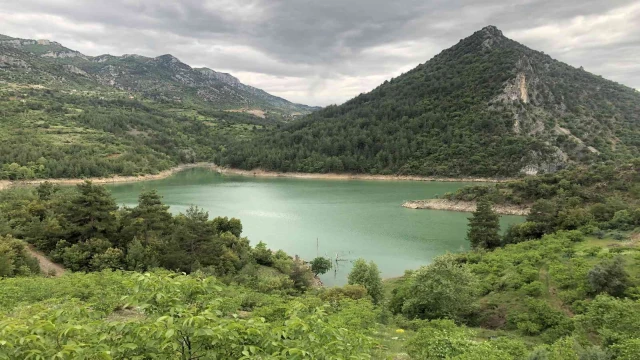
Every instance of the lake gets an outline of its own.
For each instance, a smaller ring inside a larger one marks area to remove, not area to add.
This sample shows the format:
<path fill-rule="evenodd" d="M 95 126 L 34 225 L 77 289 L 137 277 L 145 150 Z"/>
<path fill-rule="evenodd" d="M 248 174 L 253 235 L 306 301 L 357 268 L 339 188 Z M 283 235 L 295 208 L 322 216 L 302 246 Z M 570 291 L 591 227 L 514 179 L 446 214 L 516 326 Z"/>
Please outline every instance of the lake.
<path fill-rule="evenodd" d="M 406 269 L 414 269 L 430 263 L 433 258 L 447 252 L 456 252 L 468 249 L 468 243 L 465 239 L 469 213 L 432 210 L 414 210 L 401 207 L 403 201 L 432 198 L 457 189 L 469 183 L 457 182 L 381 181 L 367 180 L 321 180 L 278 178 L 260 178 L 224 175 L 205 169 L 190 169 L 163 180 L 107 185 L 120 205 L 135 206 L 140 192 L 144 189 L 156 189 L 173 213 L 183 212 L 193 204 L 208 211 L 211 218 L 218 216 L 237 217 L 243 222 L 243 236 L 248 236 L 253 246 L 262 240 L 273 250 L 281 249 L 292 255 L 296 254 L 309 261 L 318 255 L 340 260 L 337 267 L 321 277 L 326 285 L 345 285 L 352 261 L 360 257 L 377 263 L 383 278 L 401 276 Z M 517 216 L 501 216 L 503 230 L 509 224 L 521 222 L 525 218 Z"/>

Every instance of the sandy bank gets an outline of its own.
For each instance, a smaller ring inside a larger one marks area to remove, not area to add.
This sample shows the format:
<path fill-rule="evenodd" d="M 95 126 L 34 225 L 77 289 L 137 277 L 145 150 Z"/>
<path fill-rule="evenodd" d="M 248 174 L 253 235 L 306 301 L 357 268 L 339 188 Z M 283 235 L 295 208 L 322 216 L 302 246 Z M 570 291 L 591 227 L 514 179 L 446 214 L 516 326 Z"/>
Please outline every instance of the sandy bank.
<path fill-rule="evenodd" d="M 136 176 L 124 176 L 116 175 L 109 177 L 78 179 L 45 179 L 23 180 L 12 181 L 6 180 L 0 180 L 0 191 L 13 186 L 36 185 L 40 184 L 46 181 L 57 184 L 68 185 L 73 185 L 81 183 L 88 180 L 98 184 L 121 183 L 155 180 L 163 179 L 182 171 L 194 168 L 207 168 L 222 174 L 252 177 L 271 178 L 287 178 L 308 179 L 331 180 L 363 180 L 396 181 L 400 180 L 407 181 L 428 181 L 451 182 L 485 182 L 494 183 L 510 181 L 509 179 L 466 177 L 460 178 L 389 175 L 347 174 L 328 173 L 324 174 L 318 173 L 301 173 L 293 172 L 289 173 L 265 171 L 260 169 L 252 170 L 245 170 L 221 167 L 211 163 L 196 163 L 192 164 L 184 164 L 155 174 L 151 174 Z"/>
<path fill-rule="evenodd" d="M 413 209 L 423 209 L 444 210 L 464 212 L 473 212 L 476 208 L 476 202 L 458 201 L 454 201 L 442 199 L 429 199 L 427 200 L 420 200 L 408 201 L 402 204 L 403 207 Z M 516 215 L 525 216 L 529 214 L 530 209 L 524 206 L 508 205 L 494 205 L 493 208 L 497 213 L 505 215 Z"/>
<path fill-rule="evenodd" d="M 217 168 L 214 164 L 208 163 L 196 163 L 192 164 L 185 164 L 154 174 L 149 174 L 137 176 L 123 176 L 117 175 L 110 177 L 106 177 L 79 179 L 68 179 L 64 178 L 58 179 L 45 179 L 23 180 L 12 181 L 4 180 L 0 181 L 0 190 L 6 189 L 13 186 L 38 185 L 46 181 L 57 184 L 66 185 L 72 185 L 79 184 L 87 180 L 91 181 L 98 184 L 121 183 L 144 181 L 164 179 L 181 171 L 193 168 L 211 168 L 215 170 Z"/>
<path fill-rule="evenodd" d="M 488 182 L 493 183 L 506 182 L 513 179 L 484 178 L 470 177 L 455 178 L 441 177 L 431 177 L 404 175 L 380 175 L 358 174 L 319 173 L 276 172 L 266 171 L 258 169 L 254 170 L 245 170 L 219 167 L 215 165 L 211 167 L 216 171 L 223 174 L 248 176 L 259 177 L 276 177 L 289 178 L 310 179 L 333 180 L 378 180 L 391 181 L 396 180 L 419 181 L 459 182 Z"/>

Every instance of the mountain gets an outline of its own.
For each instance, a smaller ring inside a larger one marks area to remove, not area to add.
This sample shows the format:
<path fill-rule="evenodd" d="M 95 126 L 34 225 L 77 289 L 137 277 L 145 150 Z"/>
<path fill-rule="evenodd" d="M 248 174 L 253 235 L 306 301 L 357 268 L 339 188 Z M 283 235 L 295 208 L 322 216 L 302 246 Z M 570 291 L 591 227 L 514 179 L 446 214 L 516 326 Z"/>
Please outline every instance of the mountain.
<path fill-rule="evenodd" d="M 258 168 L 281 171 L 435 175 L 442 176 L 514 176 L 522 173 L 533 174 L 555 171 L 570 164 L 638 157 L 640 153 L 640 92 L 555 60 L 541 52 L 535 51 L 507 38 L 495 26 L 488 26 L 408 72 L 381 85 L 372 91 L 358 96 L 342 105 L 327 107 L 281 129 L 235 144 L 222 155 L 220 162 L 225 165 L 247 169 Z"/>
<path fill-rule="evenodd" d="M 309 113 L 318 108 L 293 103 L 259 89 L 243 84 L 236 78 L 229 74 L 217 72 L 207 68 L 193 68 L 169 54 L 151 58 L 138 55 L 111 56 L 113 55 L 87 56 L 77 51 L 69 49 L 56 42 L 45 40 L 18 39 L 2 35 L 0 39 L 0 68 L 5 70 L 0 78 L 7 81 L 26 80 L 32 84 L 36 81 L 43 85 L 55 82 L 67 84 L 102 85 L 137 94 L 146 98 L 161 101 L 192 103 L 196 105 L 212 108 L 246 112 L 261 117 L 270 112 L 290 118 Z"/>
<path fill-rule="evenodd" d="M 170 55 L 149 58 L 136 55 L 111 56 L 107 55 L 91 57 L 48 40 L 29 40 L 0 36 L 0 179 L 18 180 L 37 178 L 74 178 L 155 173 L 183 163 L 210 162 L 234 139 L 249 139 L 265 129 L 278 126 L 314 109 L 309 107 L 292 103 L 242 83 L 231 75 L 204 68 L 194 69 Z"/>

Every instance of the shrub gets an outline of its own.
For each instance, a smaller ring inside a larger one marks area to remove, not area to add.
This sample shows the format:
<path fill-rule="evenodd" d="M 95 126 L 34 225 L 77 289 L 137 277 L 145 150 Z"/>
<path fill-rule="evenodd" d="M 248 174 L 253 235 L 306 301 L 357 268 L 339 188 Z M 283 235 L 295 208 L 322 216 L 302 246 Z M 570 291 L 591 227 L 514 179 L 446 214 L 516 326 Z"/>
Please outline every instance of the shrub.
<path fill-rule="evenodd" d="M 627 288 L 630 284 L 629 276 L 624 268 L 624 260 L 621 256 L 617 256 L 610 260 L 606 260 L 594 266 L 588 273 L 588 281 L 593 294 L 603 293 L 603 292 L 613 296 L 622 296 Z"/>

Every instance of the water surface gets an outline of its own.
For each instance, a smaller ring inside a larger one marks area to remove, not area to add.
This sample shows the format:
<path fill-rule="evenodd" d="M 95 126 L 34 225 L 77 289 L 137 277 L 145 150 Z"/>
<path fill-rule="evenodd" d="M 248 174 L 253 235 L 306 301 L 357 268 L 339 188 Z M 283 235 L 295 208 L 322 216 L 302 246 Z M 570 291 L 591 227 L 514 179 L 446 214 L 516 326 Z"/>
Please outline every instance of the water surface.
<path fill-rule="evenodd" d="M 319 180 L 276 178 L 259 178 L 223 175 L 204 169 L 190 169 L 163 180 L 108 185 L 120 205 L 136 206 L 138 194 L 144 189 L 157 189 L 173 213 L 183 212 L 192 204 L 208 210 L 210 217 L 227 216 L 241 219 L 243 226 L 243 236 L 247 236 L 253 245 L 263 240 L 271 249 L 280 249 L 309 260 L 318 254 L 339 260 L 337 269 L 320 277 L 328 285 L 341 285 L 345 283 L 352 261 L 360 257 L 377 262 L 384 278 L 399 276 L 406 270 L 429 264 L 434 257 L 449 252 L 456 252 L 469 248 L 465 239 L 468 213 L 431 210 L 413 210 L 400 207 L 404 201 L 431 198 L 457 189 L 469 183 L 359 180 Z M 523 221 L 520 216 L 502 216 L 502 226 Z"/>

